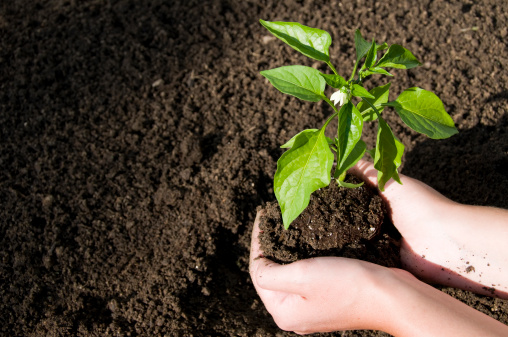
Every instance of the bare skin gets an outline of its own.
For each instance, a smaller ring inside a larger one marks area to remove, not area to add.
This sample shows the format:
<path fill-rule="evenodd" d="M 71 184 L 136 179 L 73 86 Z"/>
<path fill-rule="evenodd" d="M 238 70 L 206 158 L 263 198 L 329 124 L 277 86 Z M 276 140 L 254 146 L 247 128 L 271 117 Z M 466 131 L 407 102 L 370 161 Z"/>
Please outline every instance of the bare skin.
<path fill-rule="evenodd" d="M 405 269 L 418 277 L 430 282 L 456 287 L 486 295 L 492 295 L 508 300 L 508 211 L 503 209 L 465 205 L 453 202 L 420 181 L 401 175 L 403 185 L 390 181 L 381 194 L 390 207 L 392 221 L 402 235 L 401 259 Z M 377 187 L 377 172 L 369 162 L 361 161 L 350 171 Z"/>
<path fill-rule="evenodd" d="M 301 334 L 356 329 L 381 330 L 397 336 L 508 336 L 508 327 L 424 283 L 408 272 L 400 269 L 392 269 L 357 260 L 335 257 L 314 258 L 285 265 L 280 265 L 262 257 L 258 239 L 258 213 L 252 235 L 250 274 L 258 294 L 280 328 Z M 495 295 L 506 298 L 508 282 L 508 251 L 499 236 L 507 234 L 508 212 L 497 209 L 459 205 L 447 199 L 423 183 L 401 175 L 402 185 L 389 183 L 382 194 L 390 206 L 392 219 L 404 238 L 400 256 L 408 270 L 416 275 L 429 281 L 443 283 L 491 295 L 493 290 L 482 289 L 488 285 L 479 281 L 496 282 Z M 375 184 L 376 173 L 371 164 L 361 161 L 352 172 Z M 466 271 L 466 262 L 474 266 L 476 272 Z M 475 241 L 480 233 L 491 237 L 481 239 L 479 244 Z M 482 265 L 480 261 L 486 261 L 481 254 L 485 254 L 492 259 Z M 477 221 L 480 215 L 487 216 L 489 220 Z M 445 234 L 433 235 L 438 228 Z"/>

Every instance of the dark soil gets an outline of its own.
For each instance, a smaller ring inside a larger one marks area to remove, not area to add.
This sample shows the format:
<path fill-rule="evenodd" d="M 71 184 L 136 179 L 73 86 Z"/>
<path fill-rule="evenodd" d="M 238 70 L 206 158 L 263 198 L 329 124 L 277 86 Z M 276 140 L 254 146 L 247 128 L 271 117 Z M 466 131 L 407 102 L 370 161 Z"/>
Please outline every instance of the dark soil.
<path fill-rule="evenodd" d="M 400 267 L 399 251 L 397 241 L 400 237 L 397 231 L 386 217 L 386 224 L 382 226 L 385 219 L 387 208 L 376 190 L 366 185 L 353 189 L 339 187 L 333 179 L 328 187 L 320 189 L 312 194 L 307 208 L 292 223 L 288 229 L 284 229 L 280 209 L 276 202 L 269 202 L 263 210 L 263 215 L 260 220 L 260 245 L 264 256 L 280 263 L 288 263 L 302 259 L 320 256 L 339 256 L 359 259 L 383 265 L 389 267 Z M 357 184 L 362 181 L 357 178 L 350 176 L 345 181 Z"/>
<path fill-rule="evenodd" d="M 331 108 L 285 96 L 266 83 L 258 71 L 290 64 L 305 64 L 326 71 L 325 65 L 307 59 L 267 35 L 257 19 L 295 21 L 329 30 L 333 39 L 331 57 L 340 74 L 350 74 L 354 57 L 353 32 L 359 27 L 366 38 L 405 45 L 424 65 L 410 71 L 394 71 L 392 99 L 405 88 L 417 85 L 440 95 L 461 133 L 447 140 L 432 141 L 405 128 L 393 111 L 386 111 L 385 118 L 407 148 L 401 172 L 421 180 L 458 202 L 508 208 L 508 94 L 507 51 L 508 3 L 504 1 L 328 1 L 201 1 L 157 0 L 135 1 L 13 0 L 0 3 L 0 336 L 290 336 L 276 327 L 254 290 L 248 272 L 250 234 L 257 206 L 273 201 L 272 180 L 281 145 L 300 130 L 321 125 L 332 112 Z M 446 292 L 506 324 L 508 320 L 508 302 L 445 287 Z M 372 148 L 376 129 L 367 125 L 364 138 Z M 381 334 L 357 331 L 334 335 L 364 336 Z M 367 86 L 386 83 L 386 78 L 375 77 Z"/>

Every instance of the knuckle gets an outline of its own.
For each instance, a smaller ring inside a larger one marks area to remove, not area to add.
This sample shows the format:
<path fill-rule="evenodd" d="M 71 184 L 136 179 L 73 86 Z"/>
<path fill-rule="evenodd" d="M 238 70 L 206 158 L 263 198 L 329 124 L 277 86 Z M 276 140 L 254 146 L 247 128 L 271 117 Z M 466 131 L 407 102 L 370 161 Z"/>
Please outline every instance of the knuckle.
<path fill-rule="evenodd" d="M 273 281 L 273 279 L 269 276 L 273 274 L 272 272 L 271 274 L 272 269 L 276 266 L 274 263 L 266 261 L 260 263 L 263 263 L 258 265 L 254 272 L 254 276 L 256 280 L 257 285 L 264 289 L 268 288 L 272 285 Z"/>
<path fill-rule="evenodd" d="M 303 320 L 302 320 L 300 307 L 294 303 L 286 302 L 287 305 L 283 306 L 278 305 L 272 314 L 273 319 L 277 325 L 281 330 L 294 332 L 297 331 L 303 332 L 307 331 Z"/>
<path fill-rule="evenodd" d="M 269 282 L 267 281 L 266 276 L 264 279 L 262 274 L 257 274 L 256 277 L 256 281 L 259 287 L 265 289 L 269 286 Z"/>
<path fill-rule="evenodd" d="M 295 262 L 293 266 L 294 270 L 294 276 L 298 278 L 300 280 L 304 279 L 304 276 L 306 276 L 309 274 L 309 270 L 311 266 L 311 261 L 309 260 L 301 260 L 296 262 Z"/>
<path fill-rule="evenodd" d="M 266 274 L 264 276 L 264 273 L 258 269 L 255 274 L 256 282 L 258 285 L 260 287 L 264 289 L 268 287 L 270 284 L 269 280 Z"/>
<path fill-rule="evenodd" d="M 277 325 L 281 330 L 288 331 L 297 331 L 295 330 L 301 331 L 298 327 L 297 322 L 293 319 L 286 317 L 277 317 L 279 318 L 274 318 L 274 320 Z"/>

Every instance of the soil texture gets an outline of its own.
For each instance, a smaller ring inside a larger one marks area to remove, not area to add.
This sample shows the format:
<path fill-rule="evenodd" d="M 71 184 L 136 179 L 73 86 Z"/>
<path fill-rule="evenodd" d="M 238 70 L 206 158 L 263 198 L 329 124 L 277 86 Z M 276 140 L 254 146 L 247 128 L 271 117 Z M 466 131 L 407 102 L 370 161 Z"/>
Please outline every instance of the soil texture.
<path fill-rule="evenodd" d="M 461 133 L 447 140 L 433 141 L 405 127 L 394 111 L 388 109 L 382 114 L 406 148 L 400 172 L 423 181 L 457 202 L 508 208 L 508 75 L 507 70 L 508 2 L 495 0 L 463 1 L 342 1 L 120 0 L 10 0 L 0 4 L 0 336 L 292 336 L 278 329 L 254 290 L 248 272 L 250 235 L 257 207 L 274 201 L 272 182 L 281 145 L 302 129 L 320 127 L 332 112 L 325 104 L 305 102 L 282 94 L 266 82 L 258 71 L 299 63 L 327 72 L 326 65 L 308 59 L 270 36 L 257 20 L 293 21 L 327 30 L 332 35 L 331 58 L 340 75 L 349 76 L 355 56 L 353 33 L 359 28 L 366 39 L 406 46 L 423 64 L 409 71 L 393 70 L 394 79 L 375 76 L 366 84 L 369 88 L 391 81 L 390 100 L 409 87 L 418 86 L 438 94 Z M 445 287 L 441 290 L 504 323 L 508 324 L 508 302 Z M 370 331 L 336 332 L 325 336 L 377 336 L 386 334 Z M 363 137 L 372 149 L 377 129 L 366 124 Z"/>
<path fill-rule="evenodd" d="M 386 215 L 387 209 L 382 199 L 376 190 L 366 185 L 353 189 L 339 187 L 333 179 L 329 186 L 318 190 L 312 194 L 307 208 L 292 223 L 288 229 L 284 229 L 279 205 L 275 202 L 269 202 L 263 210 L 263 215 L 260 220 L 260 245 L 264 256 L 279 263 L 288 263 L 307 258 L 322 256 L 339 256 L 363 260 L 391 267 L 400 267 L 399 252 L 397 240 L 400 236 L 389 220 Z M 356 184 L 362 181 L 349 175 L 345 181 Z M 386 216 L 386 225 L 382 226 L 384 221 Z"/>

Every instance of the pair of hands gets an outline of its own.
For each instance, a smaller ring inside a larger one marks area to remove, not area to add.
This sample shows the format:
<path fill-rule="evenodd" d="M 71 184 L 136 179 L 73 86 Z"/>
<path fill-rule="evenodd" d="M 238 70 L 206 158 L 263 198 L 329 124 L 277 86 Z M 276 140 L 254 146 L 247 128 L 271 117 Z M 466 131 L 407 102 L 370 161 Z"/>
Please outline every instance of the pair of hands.
<path fill-rule="evenodd" d="M 490 217 L 496 229 L 508 235 L 508 212 L 492 209 L 460 205 L 446 198 L 428 186 L 414 179 L 400 175 L 403 186 L 393 182 L 388 183 L 381 195 L 388 204 L 392 221 L 402 235 L 400 255 L 404 270 L 387 268 L 363 261 L 337 257 L 323 257 L 299 261 L 286 265 L 280 265 L 262 257 L 259 245 L 259 213 L 253 228 L 250 260 L 250 273 L 256 290 L 277 324 L 282 329 L 302 334 L 316 332 L 356 329 L 371 329 L 392 332 L 393 311 L 388 310 L 398 292 L 406 291 L 414 298 L 423 297 L 422 303 L 435 296 L 435 303 L 448 300 L 441 297 L 445 294 L 435 294 L 432 288 L 417 280 L 415 276 L 428 281 L 462 288 L 490 295 L 493 289 L 485 289 L 486 282 L 499 282 L 498 296 L 508 298 L 508 269 L 493 272 L 491 265 L 508 267 L 508 257 L 493 258 L 487 267 L 484 253 L 508 253 L 495 245 L 484 249 L 483 242 L 475 242 L 474 220 L 478 212 Z M 377 172 L 369 162 L 361 161 L 350 171 L 372 185 L 377 186 Z M 499 247 L 507 246 L 503 241 L 497 241 Z M 475 266 L 475 272 L 471 273 L 469 266 Z M 460 304 L 451 301 L 450 308 Z M 470 317 L 467 322 L 473 322 Z"/>

